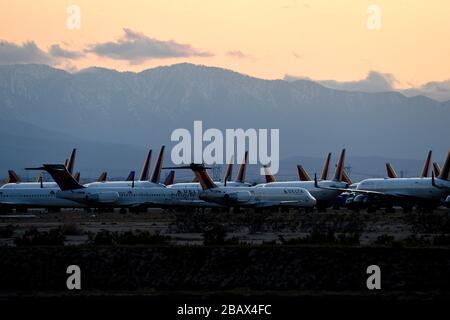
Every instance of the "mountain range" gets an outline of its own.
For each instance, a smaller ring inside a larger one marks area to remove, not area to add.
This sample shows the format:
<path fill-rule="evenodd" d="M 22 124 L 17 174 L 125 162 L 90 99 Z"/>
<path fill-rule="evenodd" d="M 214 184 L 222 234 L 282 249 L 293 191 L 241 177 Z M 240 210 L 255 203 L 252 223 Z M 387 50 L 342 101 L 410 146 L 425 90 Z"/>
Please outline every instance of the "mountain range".
<path fill-rule="evenodd" d="M 193 120 L 203 120 L 203 128 L 255 128 L 280 129 L 280 156 L 283 160 L 280 174 L 295 173 L 294 168 L 284 168 L 293 159 L 316 159 L 312 166 L 319 168 L 327 151 L 336 153 L 343 147 L 347 148 L 349 156 L 355 159 L 380 159 L 380 163 L 387 159 L 404 159 L 405 172 L 416 172 L 427 151 L 432 148 L 440 162 L 450 146 L 450 101 L 439 102 L 423 96 L 407 97 L 397 92 L 365 93 L 330 89 L 310 80 L 285 81 L 259 79 L 224 69 L 184 63 L 150 69 L 137 73 L 98 68 L 90 68 L 71 73 L 44 65 L 0 65 L 0 171 L 48 162 L 63 161 L 73 146 L 79 149 L 79 165 L 89 175 L 95 175 L 97 171 L 110 168 L 117 176 L 132 168 L 139 167 L 148 148 L 159 149 L 160 144 L 167 144 L 168 152 L 175 143 L 170 141 L 171 132 L 178 128 L 193 129 Z M 384 168 L 374 168 L 366 162 L 367 168 L 361 172 L 382 172 Z"/>

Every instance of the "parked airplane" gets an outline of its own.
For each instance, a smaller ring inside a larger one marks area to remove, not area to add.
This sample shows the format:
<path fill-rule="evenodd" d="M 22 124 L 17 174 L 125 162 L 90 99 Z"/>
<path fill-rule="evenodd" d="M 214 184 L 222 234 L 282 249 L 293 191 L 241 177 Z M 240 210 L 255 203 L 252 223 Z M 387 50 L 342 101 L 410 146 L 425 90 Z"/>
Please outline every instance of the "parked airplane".
<path fill-rule="evenodd" d="M 152 187 L 143 183 L 139 185 L 137 181 L 130 185 L 109 186 L 104 187 L 105 184 L 91 184 L 81 185 L 69 174 L 65 166 L 60 164 L 45 164 L 41 167 L 37 168 L 28 168 L 28 170 L 43 170 L 48 172 L 57 183 L 60 190 L 55 191 L 47 189 L 24 189 L 24 194 L 17 198 L 17 191 L 15 194 L 7 193 L 0 193 L 0 203 L 6 203 L 3 199 L 8 198 L 10 204 L 19 201 L 23 205 L 32 206 L 85 207 L 89 207 L 129 208 L 132 209 L 154 207 L 224 207 L 218 204 L 207 202 L 199 198 L 200 190 L 196 187 L 187 187 L 183 190 L 175 188 L 174 189 L 156 184 Z M 47 201 L 43 200 L 37 203 L 36 201 L 24 202 L 24 198 L 41 198 L 47 198 Z M 47 191 L 47 194 L 42 194 L 43 191 Z M 49 197 L 52 201 L 48 201 Z"/>
<path fill-rule="evenodd" d="M 277 207 L 287 207 L 308 208 L 312 207 L 316 204 L 316 200 L 306 189 L 297 187 L 286 187 L 262 188 L 255 186 L 251 187 L 245 186 L 220 186 L 213 182 L 203 165 L 199 164 L 192 164 L 189 166 L 170 168 L 173 169 L 190 168 L 196 175 L 200 182 L 200 186 L 195 187 L 202 190 L 199 195 L 200 199 L 208 202 L 217 204 L 228 207 L 249 207 L 254 208 Z"/>
<path fill-rule="evenodd" d="M 298 187 L 307 189 L 317 201 L 317 208 L 321 211 L 332 205 L 335 199 L 342 191 L 331 189 L 325 189 L 316 187 L 314 181 L 293 181 L 275 182 L 275 178 L 268 172 L 268 168 L 266 168 L 266 183 L 258 185 L 257 187 L 269 188 L 270 187 Z M 340 156 L 335 172 L 334 176 L 332 180 L 322 180 L 319 182 L 321 186 L 325 186 L 339 188 L 347 188 L 348 184 L 342 181 L 342 175 L 345 158 L 345 149 L 343 149 Z M 323 171 L 329 171 L 327 169 Z"/>
<path fill-rule="evenodd" d="M 435 178 L 433 171 L 431 178 L 393 178 L 389 179 L 375 178 L 366 179 L 360 182 L 356 189 L 348 189 L 324 186 L 319 185 L 316 179 L 315 184 L 320 188 L 330 190 L 337 190 L 357 193 L 352 202 L 352 206 L 367 207 L 371 212 L 378 207 L 385 207 L 388 211 L 392 211 L 394 205 L 401 205 L 405 211 L 410 211 L 415 204 L 420 207 L 430 211 L 441 203 L 450 193 L 450 183 L 449 179 L 450 163 L 450 149 L 449 151 L 444 166 L 441 171 L 439 176 Z"/>

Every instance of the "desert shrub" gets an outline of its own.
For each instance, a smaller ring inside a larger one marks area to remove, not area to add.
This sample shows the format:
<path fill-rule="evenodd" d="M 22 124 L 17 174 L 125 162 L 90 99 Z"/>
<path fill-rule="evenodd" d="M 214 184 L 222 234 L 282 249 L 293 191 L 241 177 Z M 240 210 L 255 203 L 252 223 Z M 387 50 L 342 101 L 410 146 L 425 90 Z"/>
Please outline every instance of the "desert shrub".
<path fill-rule="evenodd" d="M 7 225 L 9 226 L 0 227 L 0 238 L 11 238 L 14 234 L 16 227 L 12 225 Z"/>
<path fill-rule="evenodd" d="M 413 247 L 424 246 L 430 245 L 430 241 L 422 236 L 420 237 L 416 236 L 418 235 L 413 234 L 401 241 L 401 243 L 405 246 Z"/>
<path fill-rule="evenodd" d="M 391 246 L 393 245 L 395 240 L 394 236 L 389 235 L 385 234 L 378 236 L 376 240 L 374 242 L 375 245 L 387 246 Z"/>
<path fill-rule="evenodd" d="M 294 238 L 287 240 L 281 235 L 279 237 L 280 242 L 284 245 L 296 245 L 300 244 L 315 245 L 331 244 L 348 245 L 359 245 L 360 241 L 360 235 L 356 233 L 352 234 L 341 234 L 337 236 L 332 232 L 325 232 L 313 231 L 308 235 L 304 237 Z"/>
<path fill-rule="evenodd" d="M 67 235 L 83 235 L 84 233 L 84 231 L 77 225 L 72 223 L 70 224 L 65 224 L 59 228 L 61 228 L 61 230 L 62 234 Z"/>
<path fill-rule="evenodd" d="M 440 246 L 449 246 L 450 244 L 450 235 L 448 234 L 443 234 L 438 236 L 437 236 L 433 238 L 433 245 Z"/>
<path fill-rule="evenodd" d="M 168 236 L 164 236 L 157 233 L 155 234 L 145 231 L 138 230 L 134 231 L 116 232 L 112 232 L 105 230 L 103 230 L 97 233 L 89 235 L 89 243 L 96 245 L 151 245 L 166 244 L 172 239 Z"/>
<path fill-rule="evenodd" d="M 47 231 L 39 231 L 35 228 L 31 228 L 25 232 L 22 236 L 16 237 L 14 241 L 17 246 L 49 245 L 64 245 L 65 237 L 60 228 L 54 229 Z"/>
<path fill-rule="evenodd" d="M 239 244 L 239 239 L 235 237 L 229 238 L 231 239 L 226 239 L 227 232 L 226 231 L 225 227 L 219 224 L 217 224 L 207 228 L 206 229 L 203 234 L 203 241 L 204 245 L 228 245 Z"/>

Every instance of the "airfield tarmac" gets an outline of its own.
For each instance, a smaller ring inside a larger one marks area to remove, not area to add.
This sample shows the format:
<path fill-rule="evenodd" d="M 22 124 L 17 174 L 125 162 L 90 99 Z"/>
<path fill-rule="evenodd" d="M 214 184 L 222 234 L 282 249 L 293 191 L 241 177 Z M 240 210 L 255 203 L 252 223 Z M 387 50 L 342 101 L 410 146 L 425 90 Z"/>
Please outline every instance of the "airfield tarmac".
<path fill-rule="evenodd" d="M 106 212 L 93 211 L 89 212 L 79 209 L 63 209 L 59 212 L 50 213 L 37 209 L 31 209 L 26 212 L 19 212 L 0 214 L 0 229 L 14 226 L 14 236 L 22 235 L 27 229 L 36 228 L 39 232 L 57 228 L 76 229 L 75 234 L 67 234 L 65 244 L 70 245 L 85 244 L 88 240 L 88 234 L 106 230 L 112 232 L 137 231 L 146 231 L 171 237 L 171 242 L 175 244 L 203 244 L 203 232 L 213 225 L 221 224 L 225 229 L 229 238 L 235 238 L 242 242 L 250 244 L 259 244 L 271 242 L 280 243 L 280 237 L 286 240 L 303 237 L 314 232 L 342 234 L 360 234 L 360 245 L 371 245 L 383 236 L 391 236 L 398 241 L 413 236 L 426 240 L 438 235 L 450 233 L 450 209 L 440 208 L 431 214 L 418 212 L 406 213 L 399 209 L 394 213 L 385 213 L 384 210 L 371 213 L 365 211 L 355 212 L 345 209 L 331 209 L 320 213 L 316 211 L 308 213 L 296 210 L 267 210 L 260 212 L 249 210 L 222 212 L 212 210 L 198 211 L 179 211 L 156 209 L 150 209 L 146 212 L 132 213 L 121 213 L 117 210 Z M 13 237 L 0 238 L 0 245 L 14 245 Z"/>

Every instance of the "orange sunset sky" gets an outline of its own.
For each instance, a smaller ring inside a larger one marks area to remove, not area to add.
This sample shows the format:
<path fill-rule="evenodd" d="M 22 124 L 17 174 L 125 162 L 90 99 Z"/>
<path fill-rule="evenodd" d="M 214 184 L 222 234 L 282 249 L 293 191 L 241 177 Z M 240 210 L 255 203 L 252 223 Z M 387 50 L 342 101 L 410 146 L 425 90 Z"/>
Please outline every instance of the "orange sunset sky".
<path fill-rule="evenodd" d="M 75 55 L 70 58 L 49 59 L 49 63 L 57 67 L 72 70 L 93 66 L 98 66 L 122 70 L 138 71 L 157 66 L 185 62 L 223 67 L 254 76 L 269 79 L 283 78 L 287 74 L 321 80 L 329 79 L 348 81 L 365 78 L 370 70 L 392 74 L 396 79 L 395 86 L 399 88 L 418 86 L 430 81 L 443 81 L 450 78 L 450 0 L 371 0 L 222 0 L 129 0 L 125 1 L 89 0 L 62 1 L 56 0 L 20 0 L 10 1 L 0 0 L 0 40 L 16 49 L 28 41 L 32 41 L 47 55 L 52 44 Z M 116 44 L 128 45 L 127 41 L 133 42 L 137 37 L 146 46 L 155 42 L 165 50 L 162 56 L 141 56 L 137 59 L 129 59 L 135 53 L 132 48 L 122 56 L 101 53 L 101 44 L 110 43 L 116 50 L 129 50 Z M 373 30 L 367 27 L 368 7 L 374 4 L 380 8 L 381 28 Z M 67 29 L 68 5 L 77 5 L 80 9 L 80 29 Z M 171 54 L 174 45 L 177 52 L 183 52 L 178 56 Z M 129 38 L 125 39 L 125 28 L 130 31 Z"/>

